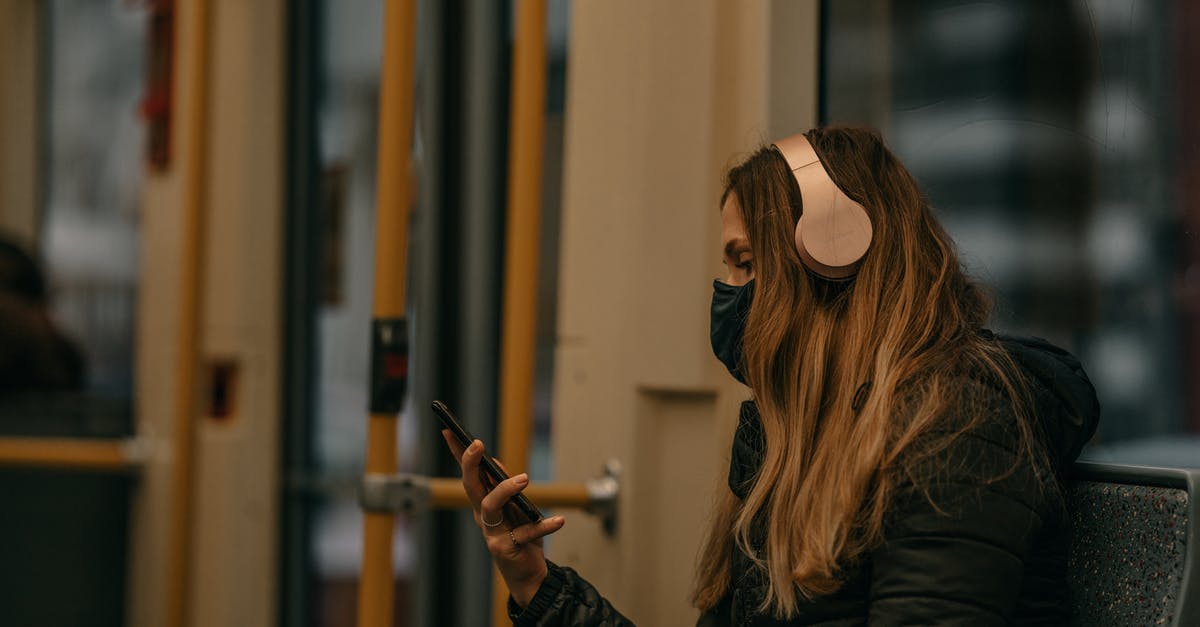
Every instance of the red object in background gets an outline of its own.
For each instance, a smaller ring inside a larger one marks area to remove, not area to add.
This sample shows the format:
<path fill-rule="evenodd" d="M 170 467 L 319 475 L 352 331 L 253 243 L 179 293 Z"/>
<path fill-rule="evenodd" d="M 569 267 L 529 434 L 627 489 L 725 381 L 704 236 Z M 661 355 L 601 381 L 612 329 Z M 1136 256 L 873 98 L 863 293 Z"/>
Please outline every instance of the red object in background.
<path fill-rule="evenodd" d="M 147 122 L 147 161 L 152 168 L 161 171 L 168 167 L 170 160 L 171 111 L 173 98 L 174 6 L 174 0 L 146 0 L 150 13 L 148 23 L 148 48 L 145 91 L 139 106 L 139 114 Z"/>
<path fill-rule="evenodd" d="M 408 354 L 388 354 L 384 356 L 384 368 L 385 376 L 391 379 L 405 379 L 408 375 Z"/>

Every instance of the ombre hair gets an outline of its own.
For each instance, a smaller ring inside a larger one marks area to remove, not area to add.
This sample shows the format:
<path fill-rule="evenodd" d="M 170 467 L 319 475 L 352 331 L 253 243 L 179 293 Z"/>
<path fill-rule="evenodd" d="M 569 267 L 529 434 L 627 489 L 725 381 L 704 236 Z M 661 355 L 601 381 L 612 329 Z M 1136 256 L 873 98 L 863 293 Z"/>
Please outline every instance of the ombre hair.
<path fill-rule="evenodd" d="M 1028 392 L 1007 351 L 979 334 L 991 311 L 990 298 L 964 274 L 952 241 L 936 219 L 913 178 L 873 131 L 855 128 L 817 128 L 806 135 L 837 186 L 866 209 L 874 227 L 874 239 L 853 280 L 835 284 L 805 270 L 793 242 L 794 227 L 802 211 L 801 196 L 783 157 L 767 146 L 729 170 L 722 199 L 738 202 L 753 255 L 756 289 L 744 336 L 744 371 L 760 415 L 765 444 L 760 469 L 744 501 L 723 489 L 700 556 L 693 601 L 701 610 L 712 607 L 729 592 L 734 551 L 741 551 L 766 575 L 767 589 L 759 611 L 778 617 L 796 616 L 799 596 L 813 599 L 839 590 L 844 572 L 881 544 L 894 490 L 901 481 L 930 482 L 934 477 L 913 476 L 910 460 L 941 451 L 986 416 L 987 406 L 964 399 L 963 374 L 987 381 L 1009 399 L 1024 453 L 1018 463 L 1040 464 L 1028 416 Z M 762 539 L 758 553 L 752 548 L 751 537 Z"/>

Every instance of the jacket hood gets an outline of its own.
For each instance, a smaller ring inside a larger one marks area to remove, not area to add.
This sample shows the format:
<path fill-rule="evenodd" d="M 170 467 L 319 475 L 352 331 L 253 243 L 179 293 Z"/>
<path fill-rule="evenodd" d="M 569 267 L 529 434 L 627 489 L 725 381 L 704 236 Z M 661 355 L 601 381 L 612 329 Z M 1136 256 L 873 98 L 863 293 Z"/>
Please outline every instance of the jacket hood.
<path fill-rule="evenodd" d="M 1041 338 L 999 334 L 984 329 L 980 334 L 987 338 L 998 340 L 1010 354 L 1024 375 L 1035 404 L 1035 418 L 1045 438 L 1049 453 L 1059 467 L 1074 461 L 1097 428 L 1100 412 L 1100 405 L 1093 386 L 1077 357 Z M 761 464 L 764 445 L 761 424 L 757 408 L 753 401 L 746 401 L 741 404 L 738 423 L 732 445 L 728 484 L 733 493 L 744 499 L 752 487 Z"/>
<path fill-rule="evenodd" d="M 1094 388 L 1078 359 L 1070 353 L 1041 338 L 996 334 L 995 336 L 1009 352 L 1018 366 L 1022 368 L 1032 392 L 1037 418 L 1052 454 L 1063 464 L 1073 462 L 1097 428 L 1100 414 L 1100 405 Z"/>

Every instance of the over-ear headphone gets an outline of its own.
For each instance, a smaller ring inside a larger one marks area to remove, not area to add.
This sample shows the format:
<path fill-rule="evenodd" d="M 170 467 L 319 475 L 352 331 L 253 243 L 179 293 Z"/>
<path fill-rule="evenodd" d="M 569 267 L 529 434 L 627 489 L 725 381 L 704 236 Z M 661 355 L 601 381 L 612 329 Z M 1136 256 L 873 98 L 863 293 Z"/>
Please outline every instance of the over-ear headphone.
<path fill-rule="evenodd" d="M 846 195 L 831 178 L 805 135 L 801 133 L 774 142 L 772 147 L 781 154 L 794 174 L 802 198 L 802 214 L 795 227 L 795 244 L 801 260 L 811 272 L 830 280 L 846 280 L 853 277 L 872 240 L 873 230 L 871 221 L 863 206 Z"/>

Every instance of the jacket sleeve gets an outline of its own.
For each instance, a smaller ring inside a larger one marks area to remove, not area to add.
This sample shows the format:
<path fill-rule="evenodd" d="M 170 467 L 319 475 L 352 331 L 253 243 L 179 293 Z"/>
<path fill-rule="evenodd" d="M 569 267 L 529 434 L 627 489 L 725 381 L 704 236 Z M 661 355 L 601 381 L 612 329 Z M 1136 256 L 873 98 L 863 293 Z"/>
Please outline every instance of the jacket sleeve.
<path fill-rule="evenodd" d="M 936 466 L 934 479 L 919 487 L 910 481 L 897 484 L 892 513 L 885 528 L 884 544 L 871 554 L 869 603 L 870 625 L 964 625 L 987 626 L 1008 624 L 1021 591 L 1023 572 L 1035 538 L 1052 509 L 1046 505 L 1053 496 L 1054 486 L 1039 483 L 1032 465 L 1014 452 L 1013 439 L 991 433 L 971 432 L 961 435 L 946 449 L 920 462 Z"/>
<path fill-rule="evenodd" d="M 508 611 L 515 627 L 635 627 L 633 623 L 623 616 L 590 584 L 570 568 L 559 566 L 547 560 L 548 574 L 528 606 L 522 609 L 509 597 Z"/>

